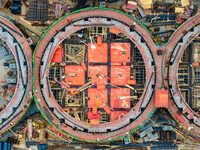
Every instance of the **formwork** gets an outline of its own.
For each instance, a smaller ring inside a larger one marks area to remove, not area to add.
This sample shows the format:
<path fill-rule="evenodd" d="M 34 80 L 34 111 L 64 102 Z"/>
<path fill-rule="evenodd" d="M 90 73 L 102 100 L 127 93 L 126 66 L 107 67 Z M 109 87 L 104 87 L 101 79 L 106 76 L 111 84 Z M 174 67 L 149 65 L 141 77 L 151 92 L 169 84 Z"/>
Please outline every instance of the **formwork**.
<path fill-rule="evenodd" d="M 60 44 L 56 50 L 54 55 L 53 56 L 52 60 L 50 61 L 53 62 L 58 63 L 62 63 L 63 55 L 63 51 L 62 44 Z"/>
<path fill-rule="evenodd" d="M 104 65 L 89 65 L 88 68 L 88 78 L 92 78 L 93 82 L 95 82 L 96 75 L 97 76 L 99 77 L 96 77 L 100 79 L 98 80 L 97 81 L 97 82 L 93 84 L 100 85 L 107 85 L 108 81 L 108 76 L 107 78 L 108 72 L 108 66 Z"/>
<path fill-rule="evenodd" d="M 88 98 L 87 105 L 88 103 L 87 107 L 89 108 L 93 108 L 93 106 L 96 106 L 98 108 L 102 108 L 106 105 L 108 105 L 108 93 L 107 89 L 102 89 L 100 90 L 96 88 L 89 88 L 87 92 L 88 92 Z"/>
<path fill-rule="evenodd" d="M 111 88 L 110 93 L 111 107 L 114 108 L 127 108 L 127 111 L 130 107 L 130 98 L 126 98 L 129 97 L 130 97 L 130 89 L 126 88 Z"/>
<path fill-rule="evenodd" d="M 131 55 L 130 56 L 131 49 L 130 51 L 131 47 L 130 43 L 112 43 L 110 44 L 111 50 L 110 48 L 111 53 L 110 51 L 111 59 L 111 63 L 130 63 Z"/>
<path fill-rule="evenodd" d="M 97 45 L 97 43 L 88 43 L 88 62 L 91 63 L 89 62 L 94 63 L 106 63 L 108 60 L 108 55 L 107 57 L 108 51 L 108 47 L 107 43 L 102 43 L 102 45 Z"/>
<path fill-rule="evenodd" d="M 65 66 L 65 76 L 66 74 L 65 81 L 66 83 L 70 83 L 70 85 L 84 85 L 85 83 L 85 73 L 81 65 L 69 65 Z"/>
<path fill-rule="evenodd" d="M 111 74 L 110 78 L 111 84 L 116 85 L 126 85 L 128 80 L 130 80 L 130 73 L 131 75 L 130 70 L 130 66 L 111 66 Z"/>
<path fill-rule="evenodd" d="M 48 20 L 48 7 L 49 5 L 47 0 L 32 0 L 28 2 L 30 3 L 29 6 L 28 12 L 26 18 L 28 20 L 36 21 L 40 21 L 44 22 Z"/>

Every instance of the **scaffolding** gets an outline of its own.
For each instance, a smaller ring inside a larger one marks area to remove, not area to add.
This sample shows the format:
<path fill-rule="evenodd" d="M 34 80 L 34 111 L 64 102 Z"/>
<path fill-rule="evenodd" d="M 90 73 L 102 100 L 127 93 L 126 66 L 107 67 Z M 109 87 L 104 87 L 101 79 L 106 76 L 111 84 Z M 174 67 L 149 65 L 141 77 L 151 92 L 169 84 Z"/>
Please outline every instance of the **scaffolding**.
<path fill-rule="evenodd" d="M 1 98 L 0 105 L 0 111 L 2 111 L 12 99 L 13 96 L 16 88 L 17 80 L 17 68 L 16 61 L 13 54 L 11 50 L 5 42 L 1 39 L 0 40 L 0 54 L 1 52 L 0 59 L 0 71 L 1 69 L 0 80 L 1 85 L 0 88 L 0 100 Z"/>
<path fill-rule="evenodd" d="M 193 72 L 194 76 L 194 80 L 193 78 L 194 82 L 193 80 L 195 86 L 196 85 L 200 85 L 200 67 L 198 66 L 194 67 L 193 66 L 194 71 L 193 69 L 194 73 Z"/>
<path fill-rule="evenodd" d="M 68 111 L 69 114 L 76 119 L 81 121 L 85 121 L 85 112 L 83 111 L 75 111 L 71 110 L 73 111 Z"/>
<path fill-rule="evenodd" d="M 121 32 L 117 35 L 112 33 L 110 34 L 110 38 L 113 40 L 119 41 L 124 40 L 129 40 L 129 38 L 122 33 Z"/>
<path fill-rule="evenodd" d="M 65 98 L 65 108 L 78 107 L 84 106 L 85 104 L 85 92 L 84 91 L 77 94 L 71 95 L 69 95 L 67 94 Z"/>
<path fill-rule="evenodd" d="M 133 75 L 133 80 L 136 80 L 136 84 L 139 85 L 143 85 L 144 86 L 145 85 L 146 77 L 146 70 L 144 65 L 134 65 L 133 68 L 132 77 Z"/>
<path fill-rule="evenodd" d="M 40 21 L 44 22 L 48 20 L 48 7 L 49 5 L 47 0 L 33 0 L 29 1 L 30 5 L 29 3 L 29 8 L 26 18 L 28 20 L 36 21 Z"/>
<path fill-rule="evenodd" d="M 189 80 L 189 71 L 188 66 L 179 66 L 178 71 L 178 81 L 179 85 L 188 85 L 189 83 L 188 78 Z"/>
<path fill-rule="evenodd" d="M 94 26 L 96 27 L 91 27 L 89 28 L 87 33 L 89 34 L 87 36 L 90 38 L 94 38 L 89 40 L 93 41 L 92 42 L 96 41 L 97 37 L 98 36 L 102 36 L 103 41 L 104 40 L 107 40 L 108 36 L 108 28 L 107 27 L 99 26 Z"/>
<path fill-rule="evenodd" d="M 193 89 L 193 102 L 192 100 L 193 107 L 198 109 L 199 107 L 200 109 L 200 89 Z"/>
<path fill-rule="evenodd" d="M 83 62 L 84 62 L 85 50 L 85 46 L 82 44 L 72 44 L 67 43 L 63 44 L 65 54 L 64 58 L 65 62 L 76 62 L 74 63 L 79 64 Z"/>
<path fill-rule="evenodd" d="M 55 76 L 59 82 L 60 81 L 63 75 L 64 69 L 63 71 L 63 67 L 58 65 L 59 66 L 51 66 L 49 69 L 49 79 L 50 81 L 54 81 Z"/>
<path fill-rule="evenodd" d="M 136 97 L 132 98 L 131 99 L 132 104 L 134 104 L 135 105 L 139 100 L 143 93 L 143 89 L 138 89 L 131 95 Z"/>
<path fill-rule="evenodd" d="M 199 63 L 200 53 L 200 42 L 199 42 L 196 37 L 193 41 L 185 50 L 181 58 L 178 70 L 178 81 L 182 96 L 185 101 L 194 109 L 198 109 L 200 106 L 200 91 L 198 88 L 200 84 L 200 67 L 197 65 L 193 65 Z"/>
<path fill-rule="evenodd" d="M 133 60 L 135 63 L 140 62 L 140 63 L 145 61 L 143 61 L 143 58 L 138 48 L 135 46 L 133 49 Z"/>
<path fill-rule="evenodd" d="M 193 57 L 193 62 L 200 62 L 200 58 L 199 60 L 200 56 L 200 42 L 195 42 L 192 44 L 192 48 L 193 52 L 192 51 Z"/>
<path fill-rule="evenodd" d="M 108 115 L 106 112 L 102 111 L 100 113 L 100 118 L 99 123 L 104 123 L 109 122 Z"/>
<path fill-rule="evenodd" d="M 187 47 L 184 52 L 180 60 L 180 62 L 189 62 L 189 48 Z"/>
<path fill-rule="evenodd" d="M 60 106 L 62 106 L 62 89 L 60 88 L 52 88 L 51 90 L 55 99 Z"/>
<path fill-rule="evenodd" d="M 189 104 L 190 104 L 189 94 L 190 94 L 188 89 L 181 89 L 181 94 L 184 100 Z"/>

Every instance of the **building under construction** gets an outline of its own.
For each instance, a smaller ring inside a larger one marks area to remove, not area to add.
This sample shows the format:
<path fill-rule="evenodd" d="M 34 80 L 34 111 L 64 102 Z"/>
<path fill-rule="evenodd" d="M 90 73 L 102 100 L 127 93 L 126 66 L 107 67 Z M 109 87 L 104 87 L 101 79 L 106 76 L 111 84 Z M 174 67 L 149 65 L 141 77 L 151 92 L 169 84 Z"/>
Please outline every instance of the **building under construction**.
<path fill-rule="evenodd" d="M 151 35 L 140 22 L 122 13 L 106 9 L 89 9 L 75 13 L 61 19 L 48 30 L 37 46 L 35 54 L 35 79 L 34 83 L 35 89 L 36 101 L 44 115 L 57 128 L 77 138 L 89 141 L 107 141 L 128 135 L 146 121 L 151 113 L 158 107 L 168 108 L 171 114 L 186 128 L 193 128 L 189 130 L 195 134 L 199 134 L 198 106 L 198 81 L 199 75 L 198 68 L 199 64 L 198 59 L 198 28 L 199 24 L 198 15 L 185 23 L 171 37 L 167 45 L 160 46 L 156 45 Z M 60 122 L 64 125 L 59 126 Z"/>
<path fill-rule="evenodd" d="M 0 91 L 1 95 L 1 99 L 0 106 L 1 104 L 0 113 L 0 121 L 1 123 L 0 132 L 3 133 L 15 124 L 21 117 L 25 112 L 26 108 L 28 108 L 30 100 L 32 96 L 32 65 L 31 61 L 32 61 L 31 51 L 27 42 L 24 38 L 22 34 L 14 25 L 4 18 L 0 17 L 0 50 L 1 54 L 0 59 L 1 77 L 0 75 L 1 87 Z"/>
<path fill-rule="evenodd" d="M 152 149 L 176 149 L 182 145 L 193 144 L 193 148 L 199 147 L 200 137 L 200 36 L 200 15 L 195 8 L 188 10 L 187 0 L 181 2 L 185 12 L 176 16 L 178 12 L 171 14 L 172 3 L 166 14 L 159 13 L 164 6 L 159 3 L 154 4 L 151 13 L 147 11 L 152 6 L 143 5 L 144 0 L 140 0 L 140 3 L 136 1 L 128 1 L 121 6 L 124 12 L 108 8 L 92 7 L 79 9 L 84 2 L 78 4 L 72 11 L 66 7 L 72 3 L 63 6 L 57 2 L 47 5 L 48 1 L 31 1 L 25 20 L 21 18 L 16 18 L 20 25 L 11 22 L 4 17 L 0 17 L 0 67 L 2 71 L 0 78 L 1 83 L 0 92 L 0 133 L 4 143 L 20 143 L 25 140 L 26 148 L 37 145 L 37 149 L 42 145 L 49 149 L 55 149 L 62 146 L 66 147 L 75 145 L 82 146 L 88 142 L 92 142 L 94 146 L 107 146 L 112 149 L 115 145 L 133 146 L 132 149 L 147 149 L 148 145 Z M 48 11 L 55 4 L 56 18 L 61 15 L 59 20 L 49 26 L 45 21 L 52 17 Z M 37 26 L 48 26 L 43 35 Z M 69 12 L 62 17 L 60 10 Z M 194 13 L 191 18 L 186 12 Z M 39 113 L 37 117 L 30 116 Z M 106 3 L 101 2 L 101 7 Z M 19 139 L 19 142 L 11 142 Z M 0 145 L 0 149 L 6 146 Z M 175 27 L 173 30 L 169 29 Z"/>

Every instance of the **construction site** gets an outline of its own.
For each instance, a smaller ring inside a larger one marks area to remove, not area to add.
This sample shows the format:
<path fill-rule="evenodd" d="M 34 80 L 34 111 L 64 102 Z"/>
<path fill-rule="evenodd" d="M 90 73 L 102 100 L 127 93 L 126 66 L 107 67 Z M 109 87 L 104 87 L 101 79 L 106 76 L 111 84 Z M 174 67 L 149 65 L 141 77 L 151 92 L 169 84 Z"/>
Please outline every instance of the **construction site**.
<path fill-rule="evenodd" d="M 196 0 L 61 0 L 0 0 L 0 133 L 0 150 L 41 150 L 80 149 L 87 150 L 100 149 L 104 150 L 108 149 L 157 150 L 200 150 L 200 1 Z"/>
<path fill-rule="evenodd" d="M 49 82 L 51 90 L 55 99 L 62 109 L 78 120 L 85 121 L 92 124 L 106 123 L 120 118 L 132 109 L 138 101 L 143 92 L 145 81 L 145 75 L 146 73 L 143 58 L 135 44 L 126 36 L 118 33 L 118 31 L 113 28 L 101 27 L 100 26 L 83 29 L 67 37 L 62 42 L 56 50 L 51 62 L 49 69 Z M 78 39 L 78 35 L 81 37 Z M 114 34 L 117 32 L 118 35 Z M 136 83 L 136 78 L 138 82 Z"/>

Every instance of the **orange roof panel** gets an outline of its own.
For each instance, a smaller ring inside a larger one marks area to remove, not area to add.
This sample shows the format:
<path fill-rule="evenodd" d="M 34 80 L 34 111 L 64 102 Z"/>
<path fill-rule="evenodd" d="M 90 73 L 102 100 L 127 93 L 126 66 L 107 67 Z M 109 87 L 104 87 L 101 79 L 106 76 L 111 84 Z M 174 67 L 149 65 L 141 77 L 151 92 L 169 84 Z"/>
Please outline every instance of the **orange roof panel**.
<path fill-rule="evenodd" d="M 102 89 L 106 89 L 106 86 L 104 85 L 97 85 L 97 89 L 101 90 Z"/>
<path fill-rule="evenodd" d="M 112 112 L 108 106 L 104 106 L 103 108 L 106 112 L 107 114 L 111 114 Z"/>
<path fill-rule="evenodd" d="M 130 108 L 130 100 L 129 98 L 123 99 L 119 99 L 119 96 L 130 96 L 130 89 L 128 88 L 111 88 L 110 93 L 110 104 L 111 108 Z"/>
<path fill-rule="evenodd" d="M 89 62 L 94 63 L 107 63 L 108 55 L 108 44 L 106 43 L 102 43 L 101 45 L 97 45 L 97 43 L 88 43 L 88 62 L 91 63 Z"/>
<path fill-rule="evenodd" d="M 99 123 L 99 119 L 90 119 L 90 124 L 98 125 Z"/>
<path fill-rule="evenodd" d="M 85 72 L 82 67 L 81 65 L 68 65 L 66 66 L 65 67 L 65 82 L 71 85 L 84 85 L 85 83 Z"/>
<path fill-rule="evenodd" d="M 168 90 L 161 90 L 157 89 L 155 92 L 155 107 L 168 107 L 168 102 L 169 98 L 168 94 Z"/>
<path fill-rule="evenodd" d="M 92 112 L 93 114 L 97 114 L 97 106 L 95 104 L 92 108 Z"/>
<path fill-rule="evenodd" d="M 81 63 L 81 65 L 84 71 L 88 70 L 87 69 L 85 63 Z"/>
<path fill-rule="evenodd" d="M 185 122 L 185 119 L 180 115 L 176 116 L 176 117 L 181 123 Z"/>
<path fill-rule="evenodd" d="M 88 88 L 88 99 L 89 97 L 88 102 L 88 108 L 92 108 L 95 104 L 96 105 L 98 106 L 98 104 L 100 108 L 103 108 L 106 104 L 107 106 L 107 98 L 108 94 L 107 89 L 100 90 L 95 88 Z"/>
<path fill-rule="evenodd" d="M 136 84 L 136 80 L 129 80 L 128 79 L 127 84 L 134 85 Z"/>
<path fill-rule="evenodd" d="M 94 65 L 96 66 L 88 66 L 88 77 L 91 77 L 95 79 L 91 79 L 94 81 L 92 82 L 98 82 L 95 84 L 99 85 L 97 84 L 107 84 L 107 79 L 108 67 L 106 66 L 100 66 Z M 97 78 L 99 79 L 96 79 Z"/>
<path fill-rule="evenodd" d="M 98 77 L 93 77 L 92 80 L 92 85 L 100 85 L 100 78 Z"/>
<path fill-rule="evenodd" d="M 87 114 L 88 119 L 100 119 L 100 114 L 99 113 L 95 114 L 92 113 L 92 111 L 88 111 Z"/>
<path fill-rule="evenodd" d="M 97 44 L 98 46 L 102 45 L 102 36 L 97 36 Z"/>
<path fill-rule="evenodd" d="M 56 50 L 51 61 L 52 62 L 58 63 L 62 63 L 63 52 L 62 43 L 61 43 Z"/>
<path fill-rule="evenodd" d="M 112 66 L 121 66 L 123 64 L 121 63 L 111 63 Z"/>
<path fill-rule="evenodd" d="M 197 62 L 191 64 L 194 66 L 199 66 L 199 63 L 195 63 Z"/>
<path fill-rule="evenodd" d="M 128 111 L 112 111 L 112 112 L 110 116 L 110 121 L 113 121 L 123 117 L 124 115 L 128 113 Z"/>
<path fill-rule="evenodd" d="M 111 75 L 110 73 L 111 80 L 111 84 L 114 85 L 126 85 L 128 80 L 130 79 L 130 66 L 111 66 Z"/>
<path fill-rule="evenodd" d="M 116 28 L 112 28 L 111 27 L 110 32 L 117 35 L 120 33 L 119 30 L 115 29 Z"/>
<path fill-rule="evenodd" d="M 130 43 L 111 43 L 111 63 L 130 63 Z"/>

